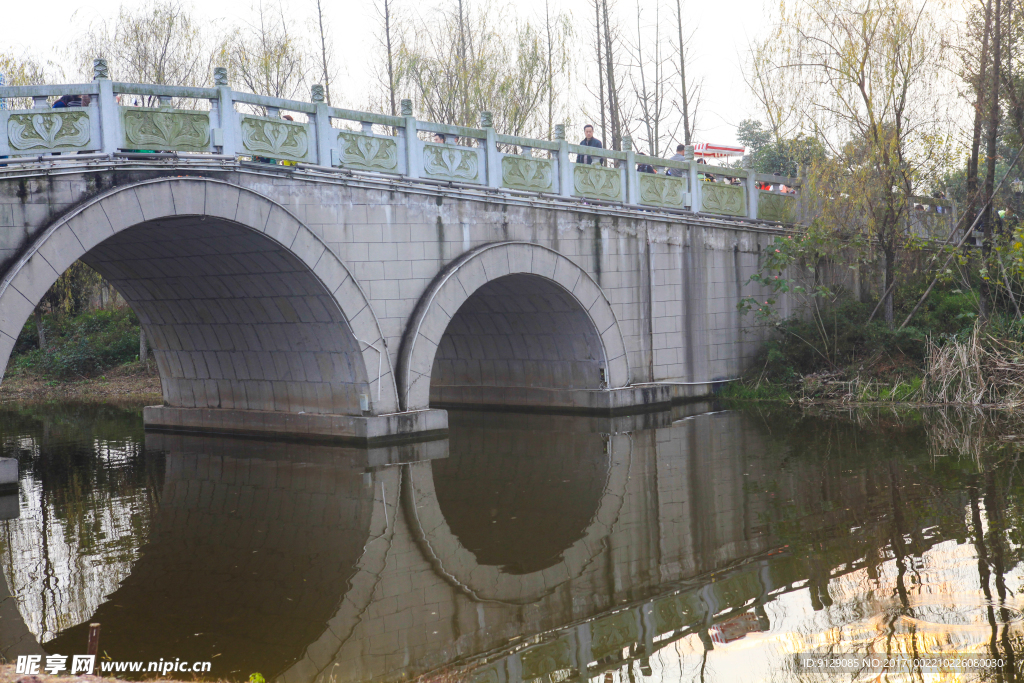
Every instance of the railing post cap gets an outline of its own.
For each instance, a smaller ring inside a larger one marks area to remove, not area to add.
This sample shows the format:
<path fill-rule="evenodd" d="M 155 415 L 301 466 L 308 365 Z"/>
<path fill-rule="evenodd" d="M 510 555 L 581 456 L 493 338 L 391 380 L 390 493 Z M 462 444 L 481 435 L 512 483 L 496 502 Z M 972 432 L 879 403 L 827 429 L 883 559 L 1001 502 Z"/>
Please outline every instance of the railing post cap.
<path fill-rule="evenodd" d="M 554 129 L 554 136 L 556 140 L 566 140 L 566 128 L 565 124 L 555 124 Z"/>
<path fill-rule="evenodd" d="M 627 135 L 622 137 L 622 143 L 623 151 L 629 152 L 633 150 L 632 141 L 632 137 Z"/>
<path fill-rule="evenodd" d="M 321 104 L 325 102 L 325 87 L 321 84 L 318 83 L 311 86 L 311 101 L 316 104 Z"/>
<path fill-rule="evenodd" d="M 493 128 L 493 117 L 492 112 L 488 111 L 480 111 L 480 123 L 482 128 Z"/>
<path fill-rule="evenodd" d="M 93 61 L 93 80 L 109 79 L 109 70 L 106 58 L 95 58 Z"/>
<path fill-rule="evenodd" d="M 694 145 L 690 144 L 685 146 L 684 151 L 684 160 L 692 162 L 695 158 L 695 154 Z"/>
<path fill-rule="evenodd" d="M 401 111 L 401 116 L 413 116 L 413 103 L 411 99 L 402 99 L 400 103 Z"/>
<path fill-rule="evenodd" d="M 219 66 L 214 68 L 213 72 L 214 82 L 215 86 L 228 86 L 228 72 L 227 67 Z"/>
<path fill-rule="evenodd" d="M 753 168 L 753 162 L 751 154 L 744 154 L 742 158 L 741 166 L 743 169 L 750 170 Z"/>

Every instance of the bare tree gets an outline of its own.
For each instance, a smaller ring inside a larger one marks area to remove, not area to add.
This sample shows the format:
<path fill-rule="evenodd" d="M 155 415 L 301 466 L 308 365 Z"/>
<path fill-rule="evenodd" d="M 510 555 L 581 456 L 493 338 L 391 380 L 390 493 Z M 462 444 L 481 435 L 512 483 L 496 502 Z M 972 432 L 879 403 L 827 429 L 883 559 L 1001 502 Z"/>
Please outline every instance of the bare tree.
<path fill-rule="evenodd" d="M 212 52 L 209 39 L 187 5 L 177 0 L 154 0 L 140 6 L 121 6 L 115 19 L 90 25 L 83 35 L 73 43 L 72 58 L 81 77 L 92 78 L 92 60 L 97 57 L 106 58 L 116 79 L 128 82 L 184 86 L 204 86 L 210 81 Z M 144 97 L 141 103 L 150 107 L 156 102 L 154 97 Z"/>
<path fill-rule="evenodd" d="M 220 54 L 227 60 L 233 78 L 252 93 L 273 97 L 292 98 L 302 94 L 306 85 L 306 65 L 310 61 L 306 45 L 295 35 L 293 26 L 286 16 L 283 5 L 261 0 L 255 8 L 255 21 L 237 28 L 221 43 Z"/>
<path fill-rule="evenodd" d="M 376 77 L 385 92 L 390 114 L 394 116 L 398 116 L 397 101 L 397 95 L 398 85 L 401 80 L 401 75 L 397 73 L 396 54 L 402 42 L 399 18 L 395 9 L 395 0 L 375 0 L 375 7 L 378 17 L 379 28 L 378 39 L 380 48 L 383 53 L 382 67 L 376 69 Z"/>
<path fill-rule="evenodd" d="M 548 86 L 545 35 L 527 20 L 510 25 L 503 15 L 500 31 L 494 24 L 495 14 L 488 4 L 472 10 L 463 0 L 433 13 L 431 20 L 419 25 L 401 45 L 396 72 L 401 75 L 400 87 L 408 87 L 415 93 L 415 98 L 431 120 L 458 125 L 476 125 L 479 111 L 488 110 L 493 113 L 495 127 L 512 135 L 541 135 L 545 125 L 544 110 Z"/>
<path fill-rule="evenodd" d="M 320 79 L 325 89 L 325 98 L 328 105 L 332 105 L 331 90 L 331 84 L 335 79 L 337 72 L 335 66 L 334 43 L 329 24 L 324 15 L 324 0 L 314 0 L 315 8 L 314 27 L 318 36 L 319 47 L 318 54 L 318 65 L 320 73 Z"/>
<path fill-rule="evenodd" d="M 610 26 L 609 17 L 609 7 L 608 0 L 601 0 L 601 7 L 603 18 L 604 48 L 606 79 L 607 85 L 609 121 L 611 132 L 611 149 L 621 150 L 622 127 L 621 129 L 619 98 L 620 92 L 616 85 L 616 73 L 618 38 L 618 32 L 614 32 L 615 40 L 613 40 L 613 32 Z"/>
<path fill-rule="evenodd" d="M 667 111 L 668 105 L 667 99 L 669 87 L 668 78 L 668 64 L 670 57 L 663 48 L 660 18 L 660 3 L 655 5 L 655 15 L 653 39 L 645 43 L 642 27 L 642 12 L 639 0 L 637 6 L 637 43 L 632 51 L 633 61 L 631 65 L 630 78 L 633 90 L 632 94 L 640 114 L 640 122 L 643 127 L 642 137 L 646 145 L 646 153 L 652 156 L 660 156 L 663 150 L 663 145 L 674 136 L 675 131 L 668 131 Z M 645 51 L 645 44 L 651 46 Z"/>
<path fill-rule="evenodd" d="M 676 0 L 678 41 L 677 47 L 679 62 L 680 93 L 682 122 L 684 133 L 684 144 L 691 145 L 693 129 L 690 104 L 692 94 L 697 97 L 697 93 L 691 93 L 690 86 L 687 80 L 686 70 L 687 52 L 687 41 L 684 41 L 683 32 L 682 0 Z M 694 117 L 697 111 L 695 106 L 693 113 Z"/>

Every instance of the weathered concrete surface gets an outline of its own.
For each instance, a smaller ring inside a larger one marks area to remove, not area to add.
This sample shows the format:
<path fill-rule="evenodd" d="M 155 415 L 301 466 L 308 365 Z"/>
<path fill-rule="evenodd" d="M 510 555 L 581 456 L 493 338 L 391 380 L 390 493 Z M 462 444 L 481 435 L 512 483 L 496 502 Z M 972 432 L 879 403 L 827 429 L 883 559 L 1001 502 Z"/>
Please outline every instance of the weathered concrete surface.
<path fill-rule="evenodd" d="M 0 361 L 5 360 L 34 305 L 59 274 L 80 257 L 111 279 L 138 313 L 155 346 L 166 406 L 362 416 L 424 409 L 437 403 L 609 410 L 651 401 L 652 391 L 607 392 L 640 384 L 659 384 L 660 401 L 708 392 L 714 383 L 738 376 L 748 365 L 761 336 L 735 309 L 740 298 L 761 293 L 746 281 L 757 267 L 758 253 L 776 231 L 771 225 L 591 205 L 362 176 L 341 177 L 300 170 L 267 171 L 232 164 L 136 163 L 113 169 L 79 170 L 45 178 L 0 176 Z"/>

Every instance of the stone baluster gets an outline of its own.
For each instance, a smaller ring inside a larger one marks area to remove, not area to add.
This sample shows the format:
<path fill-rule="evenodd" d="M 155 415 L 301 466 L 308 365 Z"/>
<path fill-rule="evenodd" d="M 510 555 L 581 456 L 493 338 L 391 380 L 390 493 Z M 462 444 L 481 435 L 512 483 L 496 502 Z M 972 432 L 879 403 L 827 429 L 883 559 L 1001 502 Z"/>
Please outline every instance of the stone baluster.
<path fill-rule="evenodd" d="M 502 186 L 501 155 L 497 149 L 496 132 L 493 126 L 493 117 L 491 112 L 487 111 L 481 111 L 480 116 L 481 127 L 484 129 L 486 136 L 484 143 L 484 147 L 487 172 L 487 177 L 486 181 L 488 186 L 497 188 Z"/>
<path fill-rule="evenodd" d="M 158 108 L 171 108 L 173 105 L 173 101 L 172 97 L 162 95 L 158 97 Z"/>
<path fill-rule="evenodd" d="M 214 70 L 214 82 L 218 92 L 217 104 L 219 132 L 214 139 L 219 141 L 222 154 L 232 156 L 237 154 L 239 135 L 239 119 L 234 109 L 233 95 L 229 84 L 227 68 L 217 66 Z"/>
<path fill-rule="evenodd" d="M 631 136 L 624 136 L 622 139 L 622 147 L 626 154 L 625 169 L 624 177 L 625 181 L 625 190 L 623 193 L 625 203 L 632 204 L 639 204 L 639 177 Z"/>
<path fill-rule="evenodd" d="M 567 197 L 571 196 L 573 187 L 573 168 L 570 162 L 568 146 L 568 142 L 566 136 L 565 124 L 556 124 L 554 132 L 556 140 L 559 146 L 557 153 L 558 194 L 563 197 Z"/>
<path fill-rule="evenodd" d="M 32 97 L 33 101 L 33 109 L 49 109 L 50 107 L 47 96 L 43 96 Z"/>
<path fill-rule="evenodd" d="M 759 194 L 757 189 L 756 178 L 756 174 L 754 170 L 751 155 L 747 154 L 742 157 L 742 168 L 747 171 L 748 175 L 745 179 L 745 183 L 747 195 L 747 216 L 753 219 L 757 218 Z"/>
<path fill-rule="evenodd" d="M 406 151 L 406 177 L 411 178 L 419 178 L 422 166 L 422 144 L 417 135 L 418 129 L 417 121 L 413 114 L 412 99 L 401 99 L 401 113 L 405 121 L 404 131 Z"/>
<path fill-rule="evenodd" d="M 309 118 L 315 132 L 317 156 L 313 163 L 323 166 L 340 166 L 342 161 L 339 157 L 336 146 L 337 134 L 332 128 L 329 108 L 325 100 L 325 87 L 321 84 L 312 84 L 311 89 L 311 100 L 316 112 Z"/>
<path fill-rule="evenodd" d="M 109 70 L 105 59 L 93 59 L 93 77 L 98 86 L 98 104 L 100 124 L 101 149 L 102 153 L 111 154 L 116 153 L 120 146 L 121 139 L 120 120 L 117 102 L 113 90 L 113 84 L 109 77 Z"/>
<path fill-rule="evenodd" d="M 696 213 L 700 212 L 702 199 L 701 198 L 701 192 L 702 188 L 698 172 L 698 165 L 695 160 L 694 149 L 694 145 L 686 145 L 684 155 L 685 159 L 689 162 L 689 176 L 688 181 L 690 194 L 691 210 Z"/>

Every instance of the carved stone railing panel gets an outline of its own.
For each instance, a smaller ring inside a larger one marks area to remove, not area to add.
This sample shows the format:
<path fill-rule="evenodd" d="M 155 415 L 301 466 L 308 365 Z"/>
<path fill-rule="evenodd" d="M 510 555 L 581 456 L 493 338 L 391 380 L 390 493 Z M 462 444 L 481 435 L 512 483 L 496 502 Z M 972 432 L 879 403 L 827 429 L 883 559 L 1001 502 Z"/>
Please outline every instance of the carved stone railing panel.
<path fill-rule="evenodd" d="M 241 139 L 244 150 L 249 154 L 278 159 L 302 162 L 308 161 L 312 147 L 310 130 L 306 124 L 291 122 L 271 117 L 242 116 L 240 120 Z"/>
<path fill-rule="evenodd" d="M 427 143 L 423 149 L 423 170 L 427 177 L 453 181 L 475 183 L 482 182 L 480 175 L 481 166 L 478 154 L 475 150 L 444 145 Z"/>
<path fill-rule="evenodd" d="M 745 216 L 747 211 L 745 186 L 713 182 L 704 182 L 701 186 L 701 212 L 735 216 Z"/>
<path fill-rule="evenodd" d="M 165 109 L 126 107 L 121 110 L 124 135 L 122 148 L 157 151 L 181 151 L 200 152 L 209 151 L 210 143 L 210 122 L 208 113 Z"/>
<path fill-rule="evenodd" d="M 639 638 L 639 633 L 635 617 L 632 611 L 625 611 L 597 620 L 591 624 L 591 655 L 593 659 L 600 659 L 614 652 L 620 651 L 629 645 L 636 643 Z"/>
<path fill-rule="evenodd" d="M 759 191 L 757 210 L 757 219 L 785 223 L 791 223 L 795 222 L 797 210 L 797 200 L 795 196 L 763 191 Z"/>
<path fill-rule="evenodd" d="M 622 201 L 623 191 L 620 170 L 608 168 L 595 165 L 574 164 L 573 178 L 574 182 L 573 195 L 617 201 Z"/>
<path fill-rule="evenodd" d="M 639 173 L 640 204 L 678 208 L 684 208 L 686 204 L 687 179 L 680 177 L 643 173 Z"/>
<path fill-rule="evenodd" d="M 502 158 L 502 186 L 512 188 L 540 192 L 552 192 L 554 188 L 554 179 L 555 175 L 554 164 L 551 160 L 530 158 L 530 157 L 509 155 Z"/>
<path fill-rule="evenodd" d="M 524 650 L 521 655 L 522 675 L 523 680 L 537 679 L 557 671 L 571 668 L 574 663 L 572 655 L 573 649 L 568 638 L 565 636 Z"/>
<path fill-rule="evenodd" d="M 65 150 L 74 150 L 87 148 L 91 139 L 91 123 L 88 111 L 84 109 L 73 109 L 26 113 L 11 113 L 7 122 L 7 138 L 12 151 L 17 152 Z"/>
<path fill-rule="evenodd" d="M 338 133 L 338 143 L 340 154 L 340 160 L 345 167 L 374 171 L 397 172 L 398 166 L 398 146 L 396 141 L 390 138 L 367 135 L 348 131 L 343 131 Z"/>

